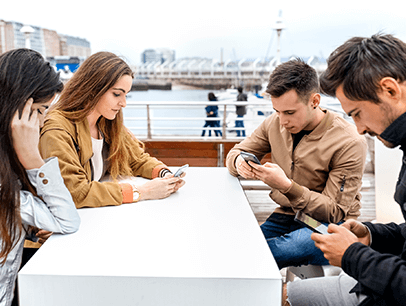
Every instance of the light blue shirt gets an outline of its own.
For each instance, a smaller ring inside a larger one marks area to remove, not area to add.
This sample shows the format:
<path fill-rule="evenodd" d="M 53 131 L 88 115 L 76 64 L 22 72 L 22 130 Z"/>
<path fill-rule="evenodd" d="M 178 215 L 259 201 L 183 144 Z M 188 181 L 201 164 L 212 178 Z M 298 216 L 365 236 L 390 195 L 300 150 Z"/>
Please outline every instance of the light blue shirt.
<path fill-rule="evenodd" d="M 25 190 L 20 191 L 20 208 L 23 230 L 17 243 L 7 257 L 5 264 L 0 267 L 0 306 L 9 306 L 12 302 L 16 277 L 21 263 L 23 247 L 25 238 L 31 237 L 35 239 L 35 235 L 30 230 L 30 226 L 56 233 L 67 234 L 76 232 L 80 224 L 80 218 L 70 193 L 64 184 L 60 171 L 57 157 L 53 157 L 46 160 L 45 164 L 40 169 L 35 169 L 27 170 L 28 177 L 31 183 L 36 189 L 37 193 L 40 198 Z"/>

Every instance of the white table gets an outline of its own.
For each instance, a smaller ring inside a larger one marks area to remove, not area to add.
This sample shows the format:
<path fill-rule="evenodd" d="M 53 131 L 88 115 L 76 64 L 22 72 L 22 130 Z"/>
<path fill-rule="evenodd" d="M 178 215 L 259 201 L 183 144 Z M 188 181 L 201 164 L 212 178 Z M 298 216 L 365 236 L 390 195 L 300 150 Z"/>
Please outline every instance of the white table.
<path fill-rule="evenodd" d="M 19 273 L 19 289 L 21 306 L 142 305 L 185 306 L 208 305 L 230 306 L 281 305 L 282 278 L 238 180 L 230 175 L 226 168 L 189 168 L 185 177 L 186 185 L 167 199 L 146 201 L 114 207 L 80 209 L 81 227 L 77 233 L 69 235 L 53 235 Z"/>

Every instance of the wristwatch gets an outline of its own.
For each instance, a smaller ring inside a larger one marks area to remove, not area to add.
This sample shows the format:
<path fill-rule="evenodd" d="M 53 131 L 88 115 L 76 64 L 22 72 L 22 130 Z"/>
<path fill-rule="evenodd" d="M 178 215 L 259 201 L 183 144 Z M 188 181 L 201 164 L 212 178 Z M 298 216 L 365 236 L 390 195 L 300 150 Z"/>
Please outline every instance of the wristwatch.
<path fill-rule="evenodd" d="M 137 188 L 136 186 L 132 186 L 133 194 L 133 202 L 137 202 L 139 201 L 141 196 L 140 192 Z"/>

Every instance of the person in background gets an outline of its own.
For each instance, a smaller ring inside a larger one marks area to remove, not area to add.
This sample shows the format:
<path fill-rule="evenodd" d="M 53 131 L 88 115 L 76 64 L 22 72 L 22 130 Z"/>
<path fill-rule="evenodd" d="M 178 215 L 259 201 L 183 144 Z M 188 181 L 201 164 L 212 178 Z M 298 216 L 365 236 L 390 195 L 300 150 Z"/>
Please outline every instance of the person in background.
<path fill-rule="evenodd" d="M 320 75 L 321 90 L 328 95 L 337 97 L 344 111 L 353 118 L 359 133 L 375 136 L 388 148 L 400 147 L 403 153 L 402 165 L 396 186 L 394 198 L 399 205 L 404 218 L 406 217 L 406 56 L 406 43 L 391 35 L 378 34 L 371 37 L 353 37 L 337 48 L 327 60 L 328 68 Z M 343 271 L 339 276 L 310 279 L 288 283 L 287 289 L 288 301 L 285 305 L 364 305 L 406 305 L 406 224 L 383 224 L 367 222 L 362 223 L 354 220 L 349 220 L 339 226 L 331 224 L 328 228 L 330 235 L 312 234 L 312 238 L 332 265 L 341 267 Z"/>
<path fill-rule="evenodd" d="M 244 137 L 246 136 L 244 126 L 244 122 L 242 119 L 238 119 L 239 118 L 243 118 L 246 113 L 246 106 L 236 106 L 237 121 L 236 119 L 235 123 L 235 127 L 239 128 L 243 128 L 242 129 L 238 129 L 236 130 L 237 134 L 237 137 L 241 137 L 240 136 Z M 238 90 L 237 101 L 247 101 L 247 96 L 244 92 L 243 94 L 243 89 L 241 86 L 236 89 Z"/>
<path fill-rule="evenodd" d="M 253 133 L 228 152 L 226 163 L 231 174 L 235 176 L 240 175 L 247 178 L 259 179 L 272 188 L 269 195 L 274 202 L 279 205 L 261 226 L 262 231 L 279 268 L 311 264 L 316 265 L 327 265 L 328 261 L 323 257 L 323 253 L 316 247 L 310 237 L 312 232 L 294 220 L 296 212 L 301 211 L 324 223 L 337 223 L 350 219 L 356 219 L 360 214 L 360 192 L 367 151 L 367 144 L 363 136 L 358 135 L 355 126 L 345 120 L 338 114 L 321 108 L 318 77 L 316 71 L 300 59 L 294 59 L 279 65 L 271 74 L 266 92 L 270 95 L 275 113 L 265 119 Z M 240 155 L 241 150 L 256 155 L 260 161 L 266 154 L 271 153 L 272 162 L 261 165 L 248 164 Z"/>
<path fill-rule="evenodd" d="M 16 276 L 21 263 L 25 237 L 36 241 L 41 236 L 38 229 L 65 234 L 72 233 L 78 230 L 80 223 L 80 219 L 69 191 L 65 186 L 60 172 L 57 157 L 52 157 L 43 161 L 38 148 L 40 124 L 42 126 L 44 114 L 57 93 L 61 91 L 63 86 L 56 71 L 44 59 L 38 52 L 27 49 L 16 49 L 3 53 L 0 57 L 0 143 L 0 154 L 1 158 L 0 169 L 0 241 L 1 245 L 0 254 L 0 306 L 17 305 L 17 298 L 13 300 Z"/>
<path fill-rule="evenodd" d="M 68 188 L 71 193 L 77 208 L 86 207 L 96 207 L 136 202 L 140 200 L 159 199 L 167 197 L 183 186 L 185 182 L 180 178 L 175 178 L 168 168 L 161 162 L 144 152 L 144 145 L 124 126 L 122 108 L 126 107 L 126 97 L 132 86 L 133 72 L 124 60 L 110 52 L 97 52 L 84 61 L 66 85 L 58 101 L 50 111 L 41 131 L 40 144 L 40 151 L 43 157 L 58 156 L 62 175 Z M 129 183 L 120 183 L 117 179 L 124 176 L 140 176 L 151 180 L 139 186 Z M 107 174 L 111 176 L 112 181 L 99 181 Z"/>
<path fill-rule="evenodd" d="M 218 106 L 216 105 L 209 105 L 205 107 L 205 110 L 208 118 L 218 117 Z M 203 128 L 210 127 L 220 127 L 220 121 L 216 120 L 217 121 L 211 120 L 207 120 Z M 215 96 L 213 92 L 209 92 L 208 95 L 208 100 L 211 101 L 217 101 L 217 97 Z M 217 129 L 214 130 L 216 136 L 222 136 L 222 134 L 221 130 Z M 201 136 L 204 137 L 205 135 L 206 130 L 204 129 Z M 208 132 L 209 138 L 211 135 L 211 129 L 210 128 Z"/>

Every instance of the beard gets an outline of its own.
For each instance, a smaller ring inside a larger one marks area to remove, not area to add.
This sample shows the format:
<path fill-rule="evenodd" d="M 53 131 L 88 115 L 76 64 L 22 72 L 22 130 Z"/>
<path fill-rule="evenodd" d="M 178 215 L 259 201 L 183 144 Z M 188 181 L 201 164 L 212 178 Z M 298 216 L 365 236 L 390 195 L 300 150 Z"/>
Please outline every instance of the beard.
<path fill-rule="evenodd" d="M 391 149 L 396 147 L 396 145 L 395 145 L 390 142 L 385 140 L 379 136 L 376 137 L 385 145 L 383 146 L 385 146 L 389 148 L 391 148 Z"/>
<path fill-rule="evenodd" d="M 382 114 L 384 114 L 383 118 L 382 119 L 382 125 L 385 127 L 385 131 L 401 114 L 399 114 L 394 108 L 389 105 L 385 103 L 381 103 L 380 106 L 380 110 Z M 384 139 L 378 135 L 372 132 L 368 134 L 372 135 L 370 136 L 377 136 L 377 137 L 385 146 L 389 148 L 394 148 L 398 146 Z"/>

